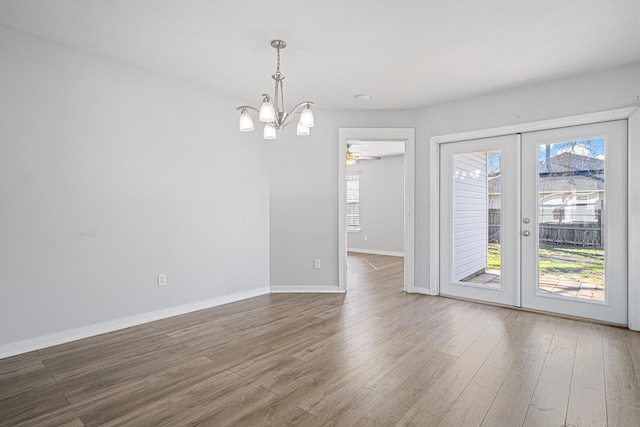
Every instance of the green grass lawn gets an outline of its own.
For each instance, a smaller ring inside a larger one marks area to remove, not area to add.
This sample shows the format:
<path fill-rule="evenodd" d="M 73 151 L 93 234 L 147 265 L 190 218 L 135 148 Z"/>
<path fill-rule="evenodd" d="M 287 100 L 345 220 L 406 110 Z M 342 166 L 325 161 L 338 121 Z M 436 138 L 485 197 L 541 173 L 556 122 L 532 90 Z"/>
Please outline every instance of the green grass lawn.
<path fill-rule="evenodd" d="M 488 250 L 488 268 L 498 270 L 500 269 L 500 264 L 501 260 L 500 255 L 500 251 L 501 245 L 498 243 L 489 243 Z"/>
<path fill-rule="evenodd" d="M 604 284 L 604 249 L 600 248 L 588 248 L 568 246 L 556 246 L 540 244 L 540 251 L 539 267 L 541 275 L 549 275 L 563 277 L 571 279 L 587 279 L 593 282 L 599 282 Z M 500 244 L 490 243 L 488 251 L 488 268 L 493 269 L 500 269 Z"/>

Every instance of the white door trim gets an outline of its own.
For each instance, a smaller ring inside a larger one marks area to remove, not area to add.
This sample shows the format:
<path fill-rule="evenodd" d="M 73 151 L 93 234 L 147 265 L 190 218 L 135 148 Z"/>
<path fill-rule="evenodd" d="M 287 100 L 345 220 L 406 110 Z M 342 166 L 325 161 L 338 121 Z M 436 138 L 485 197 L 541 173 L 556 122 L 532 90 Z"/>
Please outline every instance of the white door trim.
<path fill-rule="evenodd" d="M 430 200 L 429 210 L 430 220 L 430 253 L 429 257 L 430 273 L 430 282 L 428 286 L 428 293 L 432 295 L 439 294 L 439 212 L 438 202 L 439 198 L 439 170 L 440 144 L 450 142 L 521 133 L 609 121 L 625 119 L 629 119 L 629 128 L 628 141 L 629 147 L 628 160 L 629 164 L 640 165 L 640 115 L 638 107 L 627 107 L 619 109 L 507 126 L 459 133 L 434 136 L 430 138 L 430 172 L 429 176 Z M 640 170 L 629 169 L 628 179 L 629 191 L 628 210 L 629 232 L 629 245 L 628 254 L 629 260 L 640 259 L 640 242 L 633 241 L 640 239 L 640 221 L 632 221 L 640 216 L 640 191 L 634 190 L 640 183 Z M 630 329 L 640 330 L 640 266 L 635 266 L 630 261 L 628 270 L 629 296 L 628 325 Z"/>
<path fill-rule="evenodd" d="M 628 292 L 628 328 L 634 330 L 640 330 L 640 264 L 636 261 L 640 260 L 640 170 L 638 166 L 640 162 L 640 107 L 629 115 L 628 120 L 628 209 L 628 281 L 629 285 Z"/>
<path fill-rule="evenodd" d="M 459 133 L 442 135 L 431 137 L 432 141 L 438 143 L 455 142 L 467 140 L 521 133 L 553 129 L 601 122 L 627 119 L 639 107 L 629 107 L 619 109 L 560 118 L 519 124 L 501 127 Z"/>
<path fill-rule="evenodd" d="M 346 169 L 345 154 L 347 150 L 347 140 L 356 139 L 387 140 L 401 140 L 405 142 L 404 165 L 404 181 L 405 187 L 404 210 L 405 217 L 404 226 L 404 291 L 413 293 L 418 291 L 415 286 L 415 265 L 414 261 L 415 253 L 415 130 L 411 128 L 339 128 L 338 166 L 339 176 L 339 213 L 338 247 L 339 287 L 340 292 L 346 291 L 347 279 L 346 260 L 347 256 L 346 209 Z"/>

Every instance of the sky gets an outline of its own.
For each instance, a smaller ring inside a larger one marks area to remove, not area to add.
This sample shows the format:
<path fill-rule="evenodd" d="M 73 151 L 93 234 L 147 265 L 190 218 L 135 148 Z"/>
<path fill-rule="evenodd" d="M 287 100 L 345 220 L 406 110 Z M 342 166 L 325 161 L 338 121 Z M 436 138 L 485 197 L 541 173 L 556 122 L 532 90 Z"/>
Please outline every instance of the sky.
<path fill-rule="evenodd" d="M 576 154 L 600 159 L 604 159 L 604 138 L 597 139 L 583 140 L 577 141 L 551 144 L 550 156 L 552 157 L 567 152 L 572 152 Z M 546 145 L 539 145 L 539 159 L 544 162 L 545 156 L 545 151 Z"/>

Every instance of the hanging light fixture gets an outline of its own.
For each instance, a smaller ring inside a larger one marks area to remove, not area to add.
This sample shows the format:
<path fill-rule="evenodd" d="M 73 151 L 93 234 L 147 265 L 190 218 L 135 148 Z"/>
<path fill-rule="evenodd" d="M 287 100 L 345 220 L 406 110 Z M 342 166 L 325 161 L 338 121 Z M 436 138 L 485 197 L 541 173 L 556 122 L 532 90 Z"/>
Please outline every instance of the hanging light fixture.
<path fill-rule="evenodd" d="M 260 121 L 265 123 L 263 131 L 263 135 L 264 139 L 275 139 L 277 136 L 277 130 L 283 129 L 287 127 L 296 115 L 300 115 L 297 127 L 297 134 L 302 136 L 310 134 L 310 128 L 314 126 L 314 117 L 311 107 L 316 103 L 309 101 L 304 101 L 298 104 L 288 113 L 285 110 L 284 105 L 283 86 L 282 82 L 285 77 L 280 70 L 280 50 L 287 46 L 286 42 L 281 40 L 273 40 L 270 45 L 277 50 L 277 66 L 275 74 L 271 76 L 275 81 L 275 91 L 273 99 L 267 94 L 263 94 L 263 101 L 259 110 L 251 106 L 241 106 L 236 109 L 240 111 L 239 128 L 241 132 L 254 131 L 253 121 L 247 110 L 253 110 L 258 112 Z"/>

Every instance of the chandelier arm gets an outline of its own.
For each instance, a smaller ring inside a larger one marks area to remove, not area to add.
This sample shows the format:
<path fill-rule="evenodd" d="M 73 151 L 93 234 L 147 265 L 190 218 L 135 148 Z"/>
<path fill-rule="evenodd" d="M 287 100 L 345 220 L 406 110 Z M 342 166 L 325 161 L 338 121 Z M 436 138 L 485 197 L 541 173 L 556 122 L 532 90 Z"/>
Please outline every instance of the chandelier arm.
<path fill-rule="evenodd" d="M 278 96 L 277 89 L 278 91 L 278 86 L 280 91 L 279 96 L 280 102 L 280 106 L 283 112 L 285 109 L 284 97 L 283 88 L 283 84 L 282 80 L 283 79 L 279 80 L 279 84 L 280 85 L 276 85 L 276 96 Z"/>
<path fill-rule="evenodd" d="M 240 106 L 236 108 L 236 110 L 249 109 L 253 110 L 259 113 L 259 109 L 256 108 L 251 106 Z"/>
<path fill-rule="evenodd" d="M 296 115 L 300 114 L 300 112 L 294 112 L 292 111 L 287 117 L 281 126 L 283 129 L 287 127 Z"/>
<path fill-rule="evenodd" d="M 315 103 L 310 101 L 303 101 L 298 104 L 292 109 L 290 114 L 293 114 L 300 107 L 308 105 L 315 106 Z"/>
<path fill-rule="evenodd" d="M 279 101 L 278 89 L 279 81 L 275 79 L 274 98 L 273 97 L 274 108 L 277 110 L 275 111 L 279 110 L 279 105 L 278 107 Z"/>

